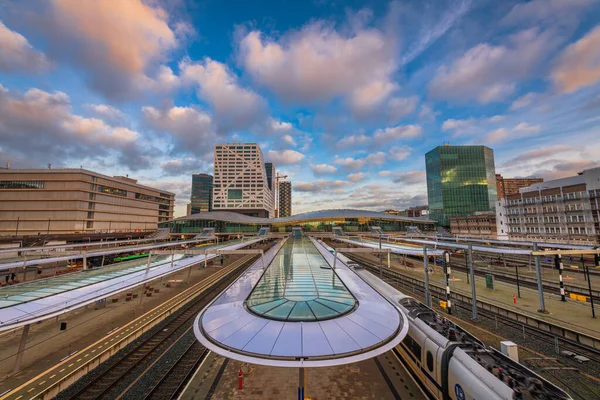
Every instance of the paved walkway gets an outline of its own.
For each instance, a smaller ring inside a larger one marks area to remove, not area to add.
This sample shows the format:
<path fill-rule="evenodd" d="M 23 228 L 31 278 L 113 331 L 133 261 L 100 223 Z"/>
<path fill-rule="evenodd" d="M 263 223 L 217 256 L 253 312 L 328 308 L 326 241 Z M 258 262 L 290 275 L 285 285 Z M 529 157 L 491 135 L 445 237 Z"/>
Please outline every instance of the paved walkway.
<path fill-rule="evenodd" d="M 392 400 L 394 397 L 373 358 L 357 363 L 332 367 L 306 369 L 306 378 L 305 397 L 314 400 L 331 400 L 362 399 Z M 240 362 L 230 359 L 211 399 L 216 400 L 231 400 L 235 399 L 254 400 L 292 400 L 297 399 L 297 392 L 299 373 L 297 368 L 280 368 L 255 365 L 244 365 Z M 241 366 L 245 372 L 244 386 L 243 390 L 238 390 L 238 372 Z M 403 394 L 401 398 L 420 399 L 418 395 L 410 397 Z"/>
<path fill-rule="evenodd" d="M 505 308 L 511 309 L 536 318 L 567 327 L 571 329 L 600 338 L 600 304 L 595 304 L 597 318 L 592 318 L 591 304 L 569 299 L 565 302 L 560 301 L 560 295 L 544 293 L 545 306 L 548 314 L 539 313 L 539 299 L 537 290 L 521 288 L 521 298 L 517 298 L 517 304 L 513 304 L 513 294 L 517 296 L 517 289 L 515 284 L 495 282 L 495 290 L 487 289 L 485 285 L 485 277 L 476 277 L 476 290 L 477 298 L 488 303 L 495 303 Z M 413 268 L 402 266 L 397 257 L 392 257 L 392 268 L 417 279 L 424 280 L 422 263 L 411 259 L 410 261 L 414 264 Z M 456 291 L 467 295 L 471 294 L 471 287 L 467 280 L 465 271 L 452 273 L 451 291 Z M 436 284 L 441 287 L 445 287 L 445 277 L 441 267 L 436 266 L 434 272 L 429 278 L 431 284 Z M 378 261 L 377 256 L 369 254 L 360 255 L 374 261 Z"/>

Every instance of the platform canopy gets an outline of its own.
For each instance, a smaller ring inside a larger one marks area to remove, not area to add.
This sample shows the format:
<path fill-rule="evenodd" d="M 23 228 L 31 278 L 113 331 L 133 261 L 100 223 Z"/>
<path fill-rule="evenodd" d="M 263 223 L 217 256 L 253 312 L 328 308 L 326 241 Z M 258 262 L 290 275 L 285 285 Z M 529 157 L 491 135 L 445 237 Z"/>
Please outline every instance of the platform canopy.
<path fill-rule="evenodd" d="M 333 263 L 333 255 L 314 239 L 305 237 L 300 239 L 284 239 L 264 255 L 269 265 L 265 271 L 258 262 L 253 265 L 199 314 L 194 325 L 194 332 L 201 343 L 211 350 L 226 357 L 255 364 L 289 367 L 329 366 L 350 363 L 370 358 L 390 350 L 404 338 L 408 330 L 408 322 L 401 310 L 383 297 L 347 266 L 338 260 L 335 271 L 331 267 Z"/>

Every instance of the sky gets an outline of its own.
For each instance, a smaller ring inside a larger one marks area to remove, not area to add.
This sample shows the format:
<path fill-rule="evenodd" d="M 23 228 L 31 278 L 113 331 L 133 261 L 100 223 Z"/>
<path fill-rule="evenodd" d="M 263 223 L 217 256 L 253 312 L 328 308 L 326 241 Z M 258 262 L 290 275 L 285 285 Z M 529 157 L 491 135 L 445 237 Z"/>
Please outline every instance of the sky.
<path fill-rule="evenodd" d="M 403 0 L 399 1 L 317 0 L 296 1 L 170 0 L 6 0 L 0 2 L 0 166 L 10 162 L 12 168 L 80 167 L 109 175 L 128 175 L 142 183 L 176 193 L 175 216 L 185 215 L 193 173 L 212 173 L 213 144 L 227 142 L 259 142 L 267 161 L 274 162 L 279 172 L 288 175 L 293 185 L 293 213 L 332 208 L 399 209 L 427 203 L 424 154 L 438 145 L 484 144 L 494 149 L 496 172 L 506 177 L 538 176 L 547 179 L 565 177 L 600 164 L 600 0 Z"/>

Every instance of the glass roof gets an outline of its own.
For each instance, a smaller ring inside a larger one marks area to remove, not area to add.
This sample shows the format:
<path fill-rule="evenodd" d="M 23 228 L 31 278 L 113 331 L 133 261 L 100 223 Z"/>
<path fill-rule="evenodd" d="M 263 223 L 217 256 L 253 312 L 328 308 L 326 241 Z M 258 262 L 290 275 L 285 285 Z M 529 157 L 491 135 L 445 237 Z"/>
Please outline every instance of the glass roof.
<path fill-rule="evenodd" d="M 319 252 L 308 238 L 304 237 L 296 239 L 289 239 L 278 253 L 263 275 L 246 301 L 247 308 L 254 313 L 269 319 L 288 321 L 315 321 L 333 318 L 351 311 L 357 303 L 355 299 Z"/>
<path fill-rule="evenodd" d="M 0 288 L 0 309 L 16 305 L 20 303 L 24 303 L 47 297 L 104 281 L 116 278 L 140 271 L 145 269 L 148 262 L 148 258 L 142 258 L 110 265 L 100 268 L 95 268 L 78 272 L 25 282 L 20 284 Z M 171 255 L 152 256 L 150 268 L 154 268 L 171 261 Z M 229 246 L 240 241 L 234 240 L 215 245 L 206 246 L 205 248 L 217 248 Z M 191 256 L 185 256 L 177 255 L 177 250 L 174 251 L 176 255 L 175 260 Z"/>

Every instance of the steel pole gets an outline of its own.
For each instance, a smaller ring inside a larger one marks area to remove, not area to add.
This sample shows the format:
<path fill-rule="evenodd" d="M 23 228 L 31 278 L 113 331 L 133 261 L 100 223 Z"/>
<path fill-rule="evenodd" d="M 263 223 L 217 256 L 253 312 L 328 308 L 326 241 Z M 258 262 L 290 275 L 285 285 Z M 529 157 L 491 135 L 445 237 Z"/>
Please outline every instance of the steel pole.
<path fill-rule="evenodd" d="M 299 368 L 299 374 L 298 393 L 298 400 L 304 400 L 304 377 L 305 373 L 304 368 Z"/>
<path fill-rule="evenodd" d="M 472 252 L 472 244 L 469 244 L 468 249 L 468 256 L 470 275 L 471 280 L 472 302 L 472 320 L 477 320 L 477 311 L 476 290 L 473 261 Z"/>
<path fill-rule="evenodd" d="M 519 298 L 521 297 L 520 292 L 519 271 L 518 273 L 518 264 L 515 263 L 516 280 L 518 296 Z"/>
<path fill-rule="evenodd" d="M 16 225 L 16 229 L 15 236 L 18 236 L 18 232 L 19 226 L 20 217 L 17 217 Z"/>
<path fill-rule="evenodd" d="M 559 283 L 561 299 L 562 302 L 566 302 L 565 290 L 564 287 L 563 276 L 564 265 L 562 261 L 562 257 L 561 254 L 558 254 L 555 259 L 555 262 L 558 267 L 559 271 Z"/>
<path fill-rule="evenodd" d="M 30 327 L 30 324 L 28 324 L 24 326 L 22 333 L 21 339 L 19 345 L 14 367 L 12 373 L 13 375 L 19 372 L 21 367 L 21 364 L 27 340 Z"/>
<path fill-rule="evenodd" d="M 444 264 L 444 269 L 446 276 L 446 305 L 448 314 L 452 314 L 451 296 L 450 289 L 450 278 L 451 272 L 450 261 L 450 257 L 448 252 L 444 252 L 443 262 Z"/>
<path fill-rule="evenodd" d="M 423 255 L 424 275 L 425 297 L 426 305 L 431 308 L 431 301 L 429 287 L 428 261 L 427 250 L 426 246 L 423 246 Z"/>
<path fill-rule="evenodd" d="M 593 296 L 592 291 L 591 282 L 589 274 L 589 269 L 587 265 L 585 265 L 585 263 L 583 255 L 581 255 L 581 263 L 583 268 L 584 266 L 584 273 L 587 277 L 588 287 L 592 312 L 592 317 L 595 318 L 595 313 Z"/>
<path fill-rule="evenodd" d="M 537 280 L 538 291 L 540 306 L 539 312 L 546 313 L 544 298 L 543 286 L 541 269 L 540 256 L 536 255 L 534 258 L 535 260 L 535 264 Z M 533 243 L 533 250 L 535 253 L 538 249 L 537 243 Z"/>
<path fill-rule="evenodd" d="M 469 273 L 469 269 L 468 252 L 466 251 L 464 252 L 465 262 L 466 278 L 468 284 L 470 282 Z"/>

